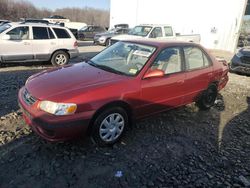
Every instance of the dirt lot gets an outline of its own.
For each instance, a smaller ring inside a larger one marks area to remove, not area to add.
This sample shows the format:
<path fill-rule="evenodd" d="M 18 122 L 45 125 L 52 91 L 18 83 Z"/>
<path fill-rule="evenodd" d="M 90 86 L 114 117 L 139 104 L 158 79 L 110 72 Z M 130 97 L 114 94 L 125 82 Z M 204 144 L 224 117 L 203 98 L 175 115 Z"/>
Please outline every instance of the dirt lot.
<path fill-rule="evenodd" d="M 49 66 L 35 65 L 29 67 L 13 65 L 0 69 L 0 170 L 0 187 L 55 187 L 148 187 L 237 187 L 250 186 L 250 106 L 250 77 L 230 73 L 230 80 L 226 87 L 219 95 L 215 106 L 208 111 L 201 111 L 193 104 L 151 117 L 137 123 L 132 129 L 127 132 L 120 142 L 112 147 L 99 148 L 88 138 L 76 140 L 71 142 L 53 143 L 46 142 L 33 133 L 23 120 L 17 104 L 17 90 L 24 85 L 26 79 L 34 73 Z"/>

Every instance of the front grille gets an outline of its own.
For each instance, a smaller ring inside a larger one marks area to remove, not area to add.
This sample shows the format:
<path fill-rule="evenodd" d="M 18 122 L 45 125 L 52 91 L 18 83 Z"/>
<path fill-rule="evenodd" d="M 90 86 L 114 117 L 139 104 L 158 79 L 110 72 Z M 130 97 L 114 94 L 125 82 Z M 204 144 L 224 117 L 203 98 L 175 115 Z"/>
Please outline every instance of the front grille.
<path fill-rule="evenodd" d="M 30 105 L 34 104 L 37 100 L 32 96 L 31 95 L 26 88 L 25 90 L 24 88 L 23 97 L 23 98 L 26 104 Z"/>
<path fill-rule="evenodd" d="M 241 57 L 241 62 L 245 64 L 249 64 L 250 66 L 250 57 L 246 56 L 242 56 L 244 57 Z"/>

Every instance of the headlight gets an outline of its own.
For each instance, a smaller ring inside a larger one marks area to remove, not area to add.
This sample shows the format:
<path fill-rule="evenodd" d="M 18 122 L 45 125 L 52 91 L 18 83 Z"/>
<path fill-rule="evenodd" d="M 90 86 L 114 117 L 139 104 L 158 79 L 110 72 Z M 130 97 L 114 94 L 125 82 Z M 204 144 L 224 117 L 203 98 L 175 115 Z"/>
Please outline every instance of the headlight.
<path fill-rule="evenodd" d="M 235 54 L 237 55 L 236 56 L 240 58 L 244 55 L 240 52 L 239 52 Z"/>
<path fill-rule="evenodd" d="M 104 41 L 105 40 L 105 36 L 104 38 L 103 36 L 98 39 L 100 41 Z"/>
<path fill-rule="evenodd" d="M 51 114 L 58 115 L 69 115 L 75 113 L 76 109 L 77 109 L 77 105 L 73 103 L 57 103 L 50 101 L 41 101 L 39 104 L 39 108 L 42 110 Z"/>

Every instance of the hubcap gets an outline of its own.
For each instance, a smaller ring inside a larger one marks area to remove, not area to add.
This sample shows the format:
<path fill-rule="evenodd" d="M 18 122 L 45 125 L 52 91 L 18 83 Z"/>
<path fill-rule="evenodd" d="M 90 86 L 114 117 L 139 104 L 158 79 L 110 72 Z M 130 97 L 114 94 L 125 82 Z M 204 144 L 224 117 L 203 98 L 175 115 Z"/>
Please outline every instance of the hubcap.
<path fill-rule="evenodd" d="M 122 115 L 118 113 L 113 113 L 109 115 L 108 115 L 102 122 L 100 126 L 99 133 L 100 137 L 103 141 L 110 142 L 114 141 L 115 140 L 120 136 L 123 131 L 125 123 L 124 119 Z"/>
<path fill-rule="evenodd" d="M 63 54 L 58 54 L 55 59 L 55 60 L 58 65 L 64 65 L 67 61 L 67 59 L 65 55 Z"/>

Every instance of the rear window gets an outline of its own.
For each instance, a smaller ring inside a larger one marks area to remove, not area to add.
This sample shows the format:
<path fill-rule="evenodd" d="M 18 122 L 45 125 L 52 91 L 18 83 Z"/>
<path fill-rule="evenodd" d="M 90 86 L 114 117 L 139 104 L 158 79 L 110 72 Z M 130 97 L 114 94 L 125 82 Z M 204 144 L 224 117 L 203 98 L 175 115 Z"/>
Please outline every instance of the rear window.
<path fill-rule="evenodd" d="M 33 38 L 34 40 L 49 39 L 48 32 L 47 33 L 47 28 L 45 27 L 34 27 L 32 28 L 33 30 Z"/>
<path fill-rule="evenodd" d="M 57 38 L 71 38 L 69 34 L 65 29 L 53 28 L 53 29 L 57 36 Z"/>

